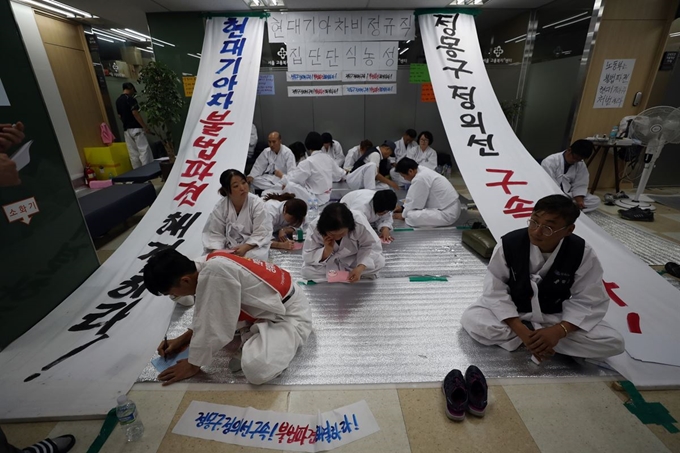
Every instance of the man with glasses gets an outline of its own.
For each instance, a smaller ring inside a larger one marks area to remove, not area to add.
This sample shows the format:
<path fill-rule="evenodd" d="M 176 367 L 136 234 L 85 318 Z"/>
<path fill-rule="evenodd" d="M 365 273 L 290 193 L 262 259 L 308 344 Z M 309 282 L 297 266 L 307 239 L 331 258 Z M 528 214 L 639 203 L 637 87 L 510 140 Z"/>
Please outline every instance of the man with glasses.
<path fill-rule="evenodd" d="M 593 152 L 593 145 L 590 141 L 581 139 L 576 141 L 565 151 L 547 156 L 541 163 L 542 168 L 547 172 L 565 194 L 569 195 L 583 212 L 588 212 L 596 210 L 600 204 L 600 198 L 587 192 L 589 181 L 589 172 L 587 166 L 583 161 L 591 156 Z"/>
<path fill-rule="evenodd" d="M 573 233 L 581 209 L 569 198 L 562 195 L 549 195 L 536 203 L 527 227 L 506 234 L 496 248 L 490 261 L 481 297 L 462 314 L 461 325 L 477 341 L 485 345 L 497 345 L 511 352 L 524 344 L 539 362 L 550 358 L 555 352 L 579 358 L 605 358 L 624 352 L 624 342 L 620 334 L 603 320 L 610 301 L 602 282 L 603 270 L 595 253 L 583 239 Z"/>

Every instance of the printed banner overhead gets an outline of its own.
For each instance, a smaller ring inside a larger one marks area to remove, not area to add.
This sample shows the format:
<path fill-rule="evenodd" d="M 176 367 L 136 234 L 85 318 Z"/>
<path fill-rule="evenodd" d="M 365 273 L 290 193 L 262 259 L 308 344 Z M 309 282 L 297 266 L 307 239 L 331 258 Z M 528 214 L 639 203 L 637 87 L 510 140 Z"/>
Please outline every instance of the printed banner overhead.
<path fill-rule="evenodd" d="M 121 247 L 79 288 L 37 325 L 0 353 L 0 420 L 35 418 L 104 415 L 115 405 L 116 397 L 128 391 L 162 339 L 174 307 L 169 298 L 152 296 L 145 290 L 141 271 L 147 259 L 158 249 L 170 246 L 191 257 L 201 255 L 201 230 L 218 198 L 219 176 L 227 168 L 244 168 L 254 111 L 265 20 L 254 18 L 214 18 L 207 21 L 201 61 L 177 161 L 161 193 L 142 221 Z"/>
<path fill-rule="evenodd" d="M 429 72 L 437 103 L 455 158 L 470 192 L 496 239 L 510 231 L 524 227 L 536 201 L 546 195 L 560 193 L 560 189 L 527 151 L 515 135 L 502 112 L 485 70 L 472 16 L 463 14 L 432 14 L 419 16 L 420 26 Z M 680 313 L 677 309 L 678 291 L 618 242 L 582 214 L 577 224 L 576 233 L 584 238 L 595 250 L 604 268 L 604 285 L 612 301 L 605 319 L 625 337 L 627 352 L 610 360 L 621 373 L 636 384 L 653 383 L 655 376 L 646 373 L 644 361 L 674 366 L 655 366 L 664 372 L 664 379 L 680 384 L 680 358 L 678 353 Z M 628 328 L 630 318 L 639 319 L 639 329 Z"/>
<path fill-rule="evenodd" d="M 317 42 L 332 41 L 398 41 L 415 39 L 415 21 L 412 10 L 389 11 L 345 11 L 329 12 L 321 11 L 299 12 L 272 12 L 267 20 L 269 43 L 275 43 Z"/>

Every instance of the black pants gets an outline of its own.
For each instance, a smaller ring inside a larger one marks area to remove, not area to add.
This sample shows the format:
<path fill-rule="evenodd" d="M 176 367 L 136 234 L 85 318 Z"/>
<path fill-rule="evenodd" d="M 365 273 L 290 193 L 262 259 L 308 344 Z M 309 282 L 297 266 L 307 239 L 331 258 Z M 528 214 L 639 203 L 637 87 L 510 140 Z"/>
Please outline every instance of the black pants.
<path fill-rule="evenodd" d="M 0 430 L 0 453 L 22 453 L 22 450 L 19 449 L 9 444 L 5 435 L 1 428 Z"/>

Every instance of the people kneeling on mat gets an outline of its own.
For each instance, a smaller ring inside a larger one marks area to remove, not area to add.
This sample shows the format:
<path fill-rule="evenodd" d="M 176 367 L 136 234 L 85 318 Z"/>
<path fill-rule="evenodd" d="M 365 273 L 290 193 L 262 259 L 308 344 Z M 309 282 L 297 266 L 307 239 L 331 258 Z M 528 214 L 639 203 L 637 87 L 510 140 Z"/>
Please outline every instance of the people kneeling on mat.
<path fill-rule="evenodd" d="M 361 212 L 350 210 L 344 203 L 329 203 L 317 219 L 313 219 L 306 232 L 306 239 L 303 246 L 303 265 L 301 271 L 303 278 L 310 279 L 325 279 L 330 271 L 349 271 L 348 282 L 357 282 L 362 277 L 374 277 L 385 265 L 385 259 L 382 253 L 382 245 L 380 240 L 367 219 Z"/>
<path fill-rule="evenodd" d="M 343 197 L 340 202 L 346 205 L 351 210 L 358 211 L 365 215 L 371 225 L 379 235 L 382 240 L 391 241 L 394 239 L 391 234 L 393 230 L 393 225 L 392 212 L 396 208 L 397 202 L 397 194 L 391 189 L 379 190 L 360 189 L 350 192 Z"/>
<path fill-rule="evenodd" d="M 394 219 L 402 219 L 411 227 L 440 227 L 453 225 L 460 215 L 461 208 L 458 194 L 449 181 L 445 177 L 434 171 L 419 164 L 411 158 L 405 157 L 397 163 L 396 170 L 410 185 L 403 207 L 395 209 Z"/>
<path fill-rule="evenodd" d="M 215 354 L 224 347 L 235 353 L 228 367 L 233 371 L 242 369 L 246 379 L 253 384 L 263 384 L 276 377 L 287 368 L 300 346 L 304 344 L 312 330 L 312 315 L 304 292 L 296 289 L 290 273 L 266 261 L 244 258 L 220 251 L 216 251 L 197 261 L 193 261 L 173 249 L 165 249 L 150 258 L 143 271 L 145 287 L 154 295 L 169 295 L 177 297 L 195 295 L 195 304 L 192 327 L 179 337 L 162 342 L 157 350 L 161 357 L 172 356 L 189 346 L 189 359 L 181 360 L 158 376 L 167 385 L 193 376 L 200 371 L 200 367 L 210 365 Z M 240 360 L 240 367 L 232 367 L 232 363 Z"/>
<path fill-rule="evenodd" d="M 603 319 L 609 306 L 609 298 L 602 283 L 603 269 L 593 249 L 581 238 L 573 234 L 576 220 L 580 213 L 579 207 L 569 198 L 563 195 L 551 195 L 538 200 L 526 227 L 506 234 L 496 247 L 490 261 L 484 283 L 483 295 L 462 314 L 461 325 L 477 341 L 485 345 L 497 345 L 511 352 L 524 344 L 538 361 L 546 360 L 556 353 L 582 358 L 604 358 L 620 354 L 625 350 L 622 336 Z"/>

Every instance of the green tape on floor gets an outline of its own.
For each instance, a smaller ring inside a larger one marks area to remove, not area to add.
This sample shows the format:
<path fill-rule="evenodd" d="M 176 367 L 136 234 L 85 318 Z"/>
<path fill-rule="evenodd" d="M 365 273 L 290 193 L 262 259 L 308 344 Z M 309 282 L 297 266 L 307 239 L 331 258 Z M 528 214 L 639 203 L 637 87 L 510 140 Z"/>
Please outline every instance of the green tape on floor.
<path fill-rule="evenodd" d="M 438 281 L 442 281 L 446 282 L 449 280 L 445 277 L 437 276 L 410 276 L 409 279 L 410 282 L 425 282 Z"/>
<path fill-rule="evenodd" d="M 301 280 L 297 282 L 299 283 L 297 284 L 302 285 L 308 285 L 306 286 L 317 285 L 315 284 L 317 283 L 312 280 Z"/>
<path fill-rule="evenodd" d="M 650 403 L 645 401 L 643 397 L 631 382 L 627 381 L 619 381 L 622 387 L 628 393 L 630 400 L 623 405 L 644 424 L 655 424 L 663 426 L 669 433 L 678 433 L 680 430 L 674 425 L 677 421 L 672 417 L 667 409 L 660 403 L 656 402 Z"/>
<path fill-rule="evenodd" d="M 116 409 L 114 408 L 109 411 L 105 419 L 99 434 L 95 440 L 90 446 L 87 451 L 87 453 L 98 453 L 101 449 L 110 435 L 113 431 L 118 423 L 116 415 Z"/>
<path fill-rule="evenodd" d="M 396 228 L 392 231 L 397 232 L 414 231 L 414 229 L 412 228 Z"/>

